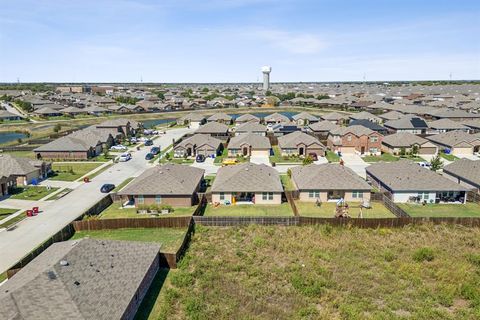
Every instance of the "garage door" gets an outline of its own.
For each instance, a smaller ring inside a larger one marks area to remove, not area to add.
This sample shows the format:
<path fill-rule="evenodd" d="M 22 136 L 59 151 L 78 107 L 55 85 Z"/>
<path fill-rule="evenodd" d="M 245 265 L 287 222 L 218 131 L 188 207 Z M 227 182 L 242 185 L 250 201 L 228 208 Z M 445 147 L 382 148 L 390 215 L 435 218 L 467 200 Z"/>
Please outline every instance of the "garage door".
<path fill-rule="evenodd" d="M 251 156 L 254 157 L 268 157 L 269 155 L 269 151 L 267 150 L 252 150 L 251 152 Z"/>
<path fill-rule="evenodd" d="M 422 147 L 424 148 L 420 148 L 418 151 L 419 154 L 428 155 L 434 155 L 436 153 L 437 149 L 434 147 Z"/>
<path fill-rule="evenodd" d="M 342 153 L 348 154 L 352 154 L 355 153 L 356 149 L 355 151 L 355 147 L 341 147 L 341 149 L 340 149 Z"/>
<path fill-rule="evenodd" d="M 469 148 L 454 148 L 452 152 L 455 155 L 472 155 L 473 153 L 473 148 L 471 147 Z"/>

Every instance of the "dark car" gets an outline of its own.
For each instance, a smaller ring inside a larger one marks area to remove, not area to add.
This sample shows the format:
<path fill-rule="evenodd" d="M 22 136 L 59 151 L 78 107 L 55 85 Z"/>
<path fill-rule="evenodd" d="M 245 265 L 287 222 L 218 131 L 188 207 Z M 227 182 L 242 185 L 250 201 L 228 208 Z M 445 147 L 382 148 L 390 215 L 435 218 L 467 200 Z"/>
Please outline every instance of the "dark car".
<path fill-rule="evenodd" d="M 308 156 L 312 158 L 313 161 L 317 161 L 318 159 L 318 157 L 316 153 L 309 153 Z"/>
<path fill-rule="evenodd" d="M 196 162 L 201 163 L 205 161 L 205 156 L 201 154 L 198 154 L 196 157 Z"/>
<path fill-rule="evenodd" d="M 145 157 L 145 160 L 150 160 L 154 158 L 154 154 L 151 153 L 147 153 Z"/>
<path fill-rule="evenodd" d="M 115 185 L 113 184 L 104 184 L 100 189 L 101 192 L 104 193 L 108 193 L 114 189 L 115 189 Z"/>
<path fill-rule="evenodd" d="M 156 155 L 160 153 L 160 148 L 158 147 L 152 147 L 150 151 L 150 153 L 153 153 L 151 154 Z"/>
<path fill-rule="evenodd" d="M 145 146 L 152 146 L 153 145 L 153 141 L 151 140 L 146 140 L 144 143 Z"/>

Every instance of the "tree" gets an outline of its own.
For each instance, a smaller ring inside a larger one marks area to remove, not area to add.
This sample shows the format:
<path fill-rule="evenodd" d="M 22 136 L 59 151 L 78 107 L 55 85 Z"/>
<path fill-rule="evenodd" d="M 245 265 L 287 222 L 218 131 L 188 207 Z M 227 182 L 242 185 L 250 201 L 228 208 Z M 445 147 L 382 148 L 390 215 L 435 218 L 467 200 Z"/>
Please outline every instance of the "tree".
<path fill-rule="evenodd" d="M 290 179 L 292 175 L 292 172 L 290 168 L 287 170 L 287 175 Z"/>
<path fill-rule="evenodd" d="M 431 159 L 430 163 L 430 167 L 432 171 L 437 171 L 443 168 L 443 162 L 440 157 L 438 155 Z"/>
<path fill-rule="evenodd" d="M 53 131 L 56 133 L 58 133 L 61 129 L 62 128 L 60 124 L 58 123 L 54 126 Z"/>
<path fill-rule="evenodd" d="M 206 87 L 205 86 L 202 90 L 202 93 L 208 93 L 209 91 L 210 90 Z"/>
<path fill-rule="evenodd" d="M 162 100 L 166 99 L 165 98 L 164 93 L 160 92 L 158 94 L 157 92 L 157 97 Z"/>
<path fill-rule="evenodd" d="M 399 155 L 400 153 L 400 156 L 405 156 L 406 155 L 406 151 L 405 147 L 401 147 L 400 151 Z"/>
<path fill-rule="evenodd" d="M 419 146 L 417 145 L 413 145 L 411 152 L 412 156 L 416 156 L 417 155 L 419 150 Z"/>
<path fill-rule="evenodd" d="M 311 156 L 307 156 L 303 159 L 303 163 L 301 164 L 305 165 L 308 165 L 313 163 L 313 158 Z"/>

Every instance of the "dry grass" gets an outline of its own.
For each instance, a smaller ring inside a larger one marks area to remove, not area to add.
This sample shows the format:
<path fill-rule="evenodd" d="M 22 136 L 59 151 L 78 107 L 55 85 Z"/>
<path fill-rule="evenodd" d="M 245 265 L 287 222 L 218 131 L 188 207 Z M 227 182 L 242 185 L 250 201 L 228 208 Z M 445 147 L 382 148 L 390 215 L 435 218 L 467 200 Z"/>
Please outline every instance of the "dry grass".
<path fill-rule="evenodd" d="M 326 226 L 312 227 L 271 227 L 249 226 L 241 228 L 214 228 L 198 227 L 189 250 L 177 269 L 170 272 L 148 319 L 478 319 L 480 315 L 480 230 L 461 227 L 427 225 L 400 229 L 339 229 Z"/>

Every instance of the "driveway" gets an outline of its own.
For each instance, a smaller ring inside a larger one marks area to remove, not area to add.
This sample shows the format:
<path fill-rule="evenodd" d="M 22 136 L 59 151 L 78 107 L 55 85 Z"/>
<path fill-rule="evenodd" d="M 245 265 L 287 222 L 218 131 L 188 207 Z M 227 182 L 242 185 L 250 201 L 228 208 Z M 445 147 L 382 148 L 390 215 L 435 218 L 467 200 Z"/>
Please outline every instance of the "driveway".
<path fill-rule="evenodd" d="M 360 176 L 365 179 L 366 177 L 366 173 L 365 168 L 370 165 L 366 163 L 359 155 L 355 154 L 342 154 L 342 158 L 345 166 L 351 169 Z"/>
<path fill-rule="evenodd" d="M 214 164 L 214 159 L 212 158 L 206 158 L 204 162 L 203 163 L 199 163 L 195 161 L 191 166 L 198 168 L 204 169 L 205 171 L 205 175 L 207 175 L 216 174 L 218 170 L 221 166 L 217 165 Z"/>
<path fill-rule="evenodd" d="M 270 161 L 268 156 L 252 156 L 250 157 L 250 161 L 251 163 L 260 164 L 264 164 L 270 166 L 271 166 Z"/>
<path fill-rule="evenodd" d="M 91 183 L 83 183 L 68 194 L 58 200 L 50 202 L 34 202 L 40 207 L 41 213 L 37 216 L 27 218 L 18 223 L 17 228 L 11 231 L 0 231 L 0 273 L 5 271 L 10 268 L 30 252 L 82 214 L 106 195 L 99 192 L 100 187 L 105 183 L 119 184 L 129 177 L 134 177 L 139 175 L 151 166 L 144 158 L 150 149 L 149 147 L 145 147 L 138 151 L 134 151 L 132 160 L 124 163 L 118 163 L 114 165 L 94 178 Z M 186 128 L 168 130 L 167 133 L 155 140 L 155 145 L 165 148 L 171 144 L 173 138 L 178 139 L 185 134 L 194 130 Z M 11 205 L 16 205 L 16 203 L 8 203 Z M 32 202 L 29 206 L 34 206 Z"/>
<path fill-rule="evenodd" d="M 457 155 L 457 157 L 462 158 L 464 158 L 475 161 L 480 160 L 480 157 L 479 157 L 475 155 L 470 155 L 470 154 L 468 155 Z"/>

